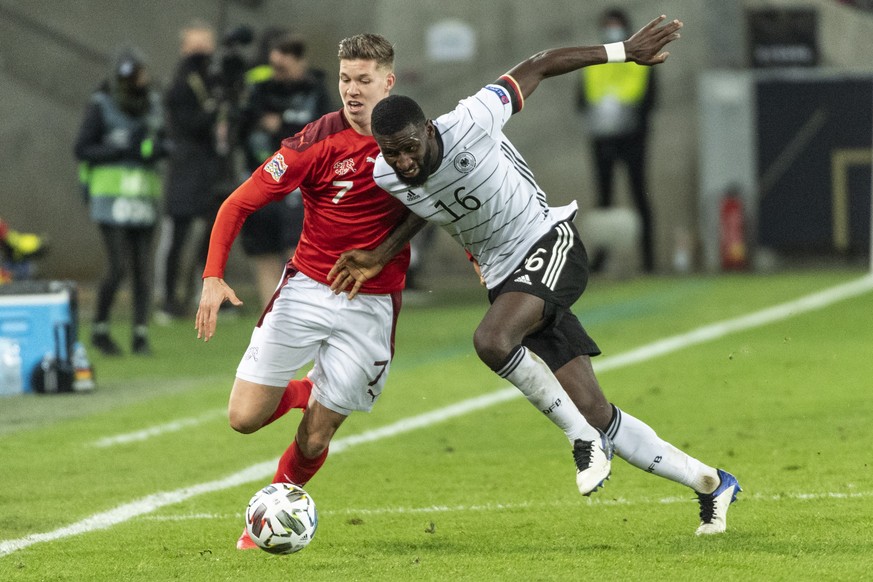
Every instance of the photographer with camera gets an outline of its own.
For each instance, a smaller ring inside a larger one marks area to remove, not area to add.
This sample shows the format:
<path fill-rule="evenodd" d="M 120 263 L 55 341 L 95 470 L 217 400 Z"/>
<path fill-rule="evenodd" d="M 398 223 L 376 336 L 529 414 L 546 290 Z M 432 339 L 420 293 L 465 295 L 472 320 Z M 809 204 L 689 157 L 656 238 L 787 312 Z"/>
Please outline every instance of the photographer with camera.
<path fill-rule="evenodd" d="M 250 172 L 257 168 L 280 147 L 283 139 L 293 136 L 309 123 L 334 110 L 330 94 L 325 81 L 326 72 L 309 67 L 306 56 L 307 45 L 302 37 L 288 33 L 280 35 L 274 35 L 268 53 L 269 77 L 252 85 L 241 122 L 243 145 L 247 167 Z M 295 192 L 280 201 L 274 202 L 251 215 L 242 227 L 242 243 L 244 251 L 253 260 L 260 301 L 265 305 L 272 297 L 286 260 L 295 246 L 302 230 L 303 208 L 299 192 Z"/>

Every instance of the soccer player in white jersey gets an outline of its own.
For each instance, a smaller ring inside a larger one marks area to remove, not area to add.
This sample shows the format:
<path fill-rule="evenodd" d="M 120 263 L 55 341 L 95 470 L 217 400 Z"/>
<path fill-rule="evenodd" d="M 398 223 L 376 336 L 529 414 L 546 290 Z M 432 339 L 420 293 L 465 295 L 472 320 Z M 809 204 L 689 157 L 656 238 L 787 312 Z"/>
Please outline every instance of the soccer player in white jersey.
<path fill-rule="evenodd" d="M 488 289 L 491 306 L 474 334 L 474 349 L 485 364 L 518 387 L 532 404 L 563 430 L 572 444 L 579 491 L 587 495 L 599 488 L 609 476 L 612 452 L 638 468 L 689 486 L 697 493 L 700 505 L 698 535 L 724 532 L 727 510 L 741 488 L 732 474 L 706 465 L 659 438 L 651 427 L 607 401 L 595 376 L 589 358 L 601 353 L 570 309 L 583 292 L 588 280 L 588 259 L 573 222 L 577 204 L 550 209 L 528 166 L 501 130 L 543 79 L 593 65 L 626 60 L 649 66 L 664 62 L 669 53 L 661 51 L 666 44 L 678 38 L 682 22 L 659 16 L 623 43 L 547 50 L 529 58 L 437 120 L 427 120 L 417 103 L 408 97 L 390 96 L 373 108 L 372 129 L 381 152 L 374 169 L 375 182 L 406 205 L 420 219 L 407 218 L 382 245 L 370 251 L 354 250 L 343 254 L 330 274 L 334 291 L 363 284 L 385 264 L 424 220 L 438 223 L 468 252 Z"/>

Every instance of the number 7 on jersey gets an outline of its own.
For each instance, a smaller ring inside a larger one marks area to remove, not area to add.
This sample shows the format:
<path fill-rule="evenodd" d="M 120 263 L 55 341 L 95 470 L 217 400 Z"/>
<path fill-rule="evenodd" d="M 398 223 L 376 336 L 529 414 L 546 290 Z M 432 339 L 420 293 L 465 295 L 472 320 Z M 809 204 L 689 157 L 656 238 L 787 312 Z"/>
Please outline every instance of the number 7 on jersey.
<path fill-rule="evenodd" d="M 338 193 L 333 197 L 332 201 L 334 204 L 338 204 L 343 195 L 353 187 L 353 181 L 333 181 L 331 185 L 338 187 L 339 189 Z"/>

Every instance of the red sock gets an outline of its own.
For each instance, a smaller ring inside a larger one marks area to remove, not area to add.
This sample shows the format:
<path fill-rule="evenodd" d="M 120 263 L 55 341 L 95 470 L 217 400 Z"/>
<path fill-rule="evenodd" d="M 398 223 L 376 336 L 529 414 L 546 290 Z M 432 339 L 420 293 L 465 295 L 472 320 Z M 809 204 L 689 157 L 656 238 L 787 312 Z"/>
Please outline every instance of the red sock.
<path fill-rule="evenodd" d="M 281 399 L 275 412 L 264 422 L 263 426 L 266 426 L 284 415 L 292 408 L 306 409 L 313 386 L 313 385 L 307 376 L 300 380 L 291 380 L 283 393 Z"/>
<path fill-rule="evenodd" d="M 328 454 L 328 448 L 316 458 L 312 459 L 304 457 L 295 440 L 288 448 L 279 461 L 277 471 L 273 479 L 274 483 L 289 482 L 302 486 L 306 484 L 311 478 L 321 467 L 325 461 Z"/>

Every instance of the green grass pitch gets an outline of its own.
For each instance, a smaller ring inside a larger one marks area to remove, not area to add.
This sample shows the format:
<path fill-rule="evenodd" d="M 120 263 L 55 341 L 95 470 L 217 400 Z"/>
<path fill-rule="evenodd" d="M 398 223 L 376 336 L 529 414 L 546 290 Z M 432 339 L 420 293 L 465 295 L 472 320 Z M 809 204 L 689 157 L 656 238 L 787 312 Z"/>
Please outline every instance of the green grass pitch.
<path fill-rule="evenodd" d="M 652 425 L 661 436 L 702 461 L 734 472 L 744 489 L 729 515 L 726 534 L 696 538 L 697 506 L 692 491 L 636 469 L 617 458 L 606 487 L 587 499 L 576 492 L 570 447 L 561 433 L 519 396 L 394 434 L 372 431 L 507 388 L 473 353 L 471 334 L 487 305 L 483 292 L 432 295 L 432 301 L 405 305 L 398 326 L 396 354 L 386 391 L 371 414 L 353 414 L 337 435 L 336 448 L 307 488 L 318 504 L 320 525 L 312 545 L 291 557 L 234 550 L 247 500 L 262 485 L 296 429 L 298 410 L 254 435 L 237 435 L 227 425 L 224 409 L 234 372 L 256 316 L 252 308 L 236 319 L 220 322 L 217 336 L 208 345 L 196 341 L 192 321 L 153 328 L 154 358 L 95 359 L 99 389 L 91 395 L 0 398 L 0 580 L 242 581 L 249 580 L 861 580 L 871 575 L 873 539 L 873 398 L 873 292 L 701 342 L 644 361 L 611 367 L 597 374 L 610 400 Z M 601 361 L 710 324 L 740 317 L 860 278 L 860 271 L 836 271 L 757 276 L 659 277 L 620 282 L 595 280 L 574 310 L 604 351 Z M 13 548 L 21 539 L 54 532 L 52 538 Z M 227 481 L 248 468 L 256 477 Z M 370 442 L 353 441 L 354 435 L 371 435 Z"/>

